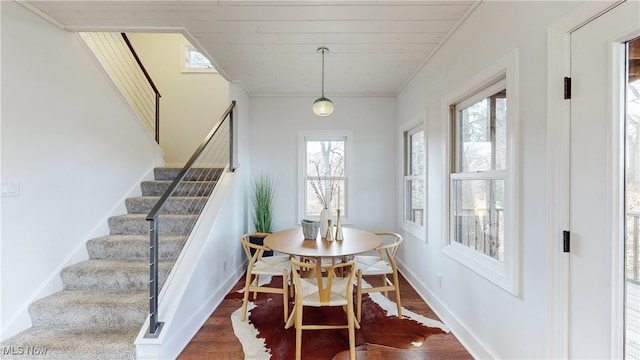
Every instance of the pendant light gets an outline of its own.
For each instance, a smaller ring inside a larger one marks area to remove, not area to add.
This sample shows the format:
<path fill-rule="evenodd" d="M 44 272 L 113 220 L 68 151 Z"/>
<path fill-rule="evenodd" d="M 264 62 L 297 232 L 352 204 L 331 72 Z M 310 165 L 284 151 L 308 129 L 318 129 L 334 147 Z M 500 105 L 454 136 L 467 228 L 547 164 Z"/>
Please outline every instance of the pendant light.
<path fill-rule="evenodd" d="M 325 51 L 328 52 L 328 48 L 324 47 L 320 47 L 316 50 L 319 52 L 322 51 L 322 92 L 321 97 L 315 100 L 312 106 L 313 112 L 318 116 L 324 117 L 329 115 L 333 112 L 334 108 L 332 101 L 324 96 L 324 57 Z"/>

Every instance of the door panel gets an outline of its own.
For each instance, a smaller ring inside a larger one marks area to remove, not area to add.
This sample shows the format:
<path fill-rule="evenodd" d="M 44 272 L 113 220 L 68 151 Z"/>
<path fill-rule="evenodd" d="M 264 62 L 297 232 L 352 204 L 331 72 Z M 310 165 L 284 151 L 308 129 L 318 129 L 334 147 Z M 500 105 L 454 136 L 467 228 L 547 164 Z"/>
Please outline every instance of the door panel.
<path fill-rule="evenodd" d="M 617 92 L 613 91 L 614 77 L 623 75 L 623 64 L 612 64 L 612 51 L 618 42 L 626 40 L 640 27 L 640 13 L 639 2 L 634 0 L 623 3 L 585 25 L 571 34 L 571 66 L 572 88 L 571 111 L 571 174 L 570 215 L 571 237 L 569 315 L 569 353 L 571 358 L 610 358 L 612 353 L 612 300 L 616 286 L 612 285 L 613 262 L 612 243 L 623 239 L 612 239 L 612 229 L 619 224 L 612 224 L 612 212 L 617 189 L 615 172 L 622 171 L 614 159 L 622 155 L 613 138 L 614 122 L 621 122 L 620 118 L 613 118 L 613 109 L 621 103 L 621 98 L 612 98 Z"/>

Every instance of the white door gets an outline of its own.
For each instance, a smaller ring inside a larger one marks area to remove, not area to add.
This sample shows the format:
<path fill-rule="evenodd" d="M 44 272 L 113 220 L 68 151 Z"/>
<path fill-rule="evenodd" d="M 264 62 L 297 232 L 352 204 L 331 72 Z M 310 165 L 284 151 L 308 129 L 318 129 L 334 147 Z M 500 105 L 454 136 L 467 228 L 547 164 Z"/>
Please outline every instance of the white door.
<path fill-rule="evenodd" d="M 608 11 L 571 34 L 571 76 L 572 82 L 571 109 L 570 228 L 571 232 L 569 313 L 569 354 L 571 358 L 588 358 L 607 359 L 617 352 L 611 350 L 621 347 L 622 336 L 612 336 L 618 323 L 613 309 L 624 299 L 617 293 L 619 289 L 614 268 L 620 265 L 614 257 L 615 242 L 622 242 L 615 215 L 621 205 L 620 194 L 621 151 L 619 134 L 614 133 L 620 129 L 621 119 L 616 109 L 622 103 L 620 92 L 616 90 L 624 73 L 624 64 L 615 62 L 613 52 L 621 49 L 622 43 L 638 35 L 640 27 L 640 1 L 630 0 Z"/>

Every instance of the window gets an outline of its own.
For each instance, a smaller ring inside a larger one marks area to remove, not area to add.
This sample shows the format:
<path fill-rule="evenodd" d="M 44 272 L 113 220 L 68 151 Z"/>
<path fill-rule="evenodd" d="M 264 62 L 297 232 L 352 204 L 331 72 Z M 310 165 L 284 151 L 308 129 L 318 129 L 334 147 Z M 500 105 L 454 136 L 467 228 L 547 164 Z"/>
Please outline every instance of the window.
<path fill-rule="evenodd" d="M 446 150 L 448 159 L 446 177 L 443 182 L 448 199 L 444 204 L 445 224 L 448 233 L 443 252 L 516 296 L 518 292 L 519 252 L 517 193 L 518 195 L 517 147 L 514 141 L 518 138 L 517 115 L 518 111 L 517 62 L 517 50 L 510 54 L 454 92 L 443 99 L 443 123 L 449 134 Z"/>
<path fill-rule="evenodd" d="M 504 188 L 506 164 L 506 82 L 502 80 L 481 92 L 451 107 L 453 122 L 454 140 L 453 145 L 454 163 L 451 175 L 452 240 L 499 261 L 504 261 Z"/>
<path fill-rule="evenodd" d="M 331 214 L 336 216 L 338 207 L 341 211 L 341 218 L 345 221 L 348 217 L 347 171 L 348 135 L 339 135 L 315 133 L 316 134 L 301 134 L 300 139 L 301 153 L 301 209 L 300 213 L 301 218 L 312 219 L 319 218 L 320 212 L 326 207 L 331 209 Z"/>
<path fill-rule="evenodd" d="M 419 238 L 424 238 L 424 230 L 426 215 L 425 179 L 426 171 L 426 156 L 425 133 L 422 121 L 417 126 L 413 126 L 408 130 L 403 132 L 404 164 L 403 171 L 403 177 L 402 226 L 403 228 Z M 423 117 L 419 117 L 421 121 Z"/>
<path fill-rule="evenodd" d="M 216 73 L 216 71 L 211 63 L 207 57 L 203 54 L 197 50 L 190 44 L 185 44 L 183 48 L 183 58 L 181 64 L 182 68 L 182 72 L 209 72 Z"/>
<path fill-rule="evenodd" d="M 625 131 L 623 136 L 625 153 L 624 190 L 624 211 L 626 215 L 625 227 L 624 256 L 624 282 L 625 292 L 624 321 L 626 325 L 625 334 L 625 352 L 632 358 L 631 354 L 635 345 L 637 350 L 638 339 L 637 324 L 640 324 L 640 314 L 637 310 L 637 289 L 640 282 L 640 244 L 638 240 L 640 235 L 640 63 L 631 56 L 634 52 L 640 52 L 640 37 L 627 43 L 627 66 Z"/>

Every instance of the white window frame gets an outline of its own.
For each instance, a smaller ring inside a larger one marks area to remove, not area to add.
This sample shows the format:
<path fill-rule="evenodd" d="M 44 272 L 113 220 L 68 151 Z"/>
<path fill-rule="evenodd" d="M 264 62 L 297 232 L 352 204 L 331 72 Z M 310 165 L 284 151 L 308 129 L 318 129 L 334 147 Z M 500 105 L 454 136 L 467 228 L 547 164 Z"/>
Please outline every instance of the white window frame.
<path fill-rule="evenodd" d="M 417 238 L 423 241 L 427 241 L 426 231 L 428 222 L 428 196 L 427 175 L 428 171 L 427 134 L 425 123 L 426 123 L 426 112 L 423 112 L 407 122 L 401 127 L 399 143 L 401 147 L 399 150 L 400 156 L 400 164 L 402 164 L 399 182 L 399 192 L 401 195 L 399 201 L 399 207 L 401 210 L 399 213 L 399 220 L 400 228 Z M 423 224 L 419 225 L 413 222 L 407 221 L 407 213 L 406 215 L 408 193 L 406 184 L 408 180 L 418 180 L 422 179 L 424 183 L 424 197 L 423 202 L 424 206 L 423 217 Z M 412 134 L 423 130 L 425 139 L 424 144 L 425 162 L 424 166 L 425 172 L 422 176 L 413 176 L 407 175 L 409 161 L 408 144 L 408 135 Z"/>
<path fill-rule="evenodd" d="M 443 193 L 446 197 L 443 206 L 443 227 L 445 234 L 443 244 L 443 253 L 517 297 L 520 292 L 520 270 L 521 266 L 520 253 L 519 209 L 520 197 L 520 173 L 517 161 L 519 154 L 518 150 L 519 128 L 519 98 L 518 53 L 517 48 L 442 99 L 442 128 L 446 137 L 444 150 Z M 507 149 L 506 168 L 503 175 L 493 171 L 485 174 L 490 177 L 504 176 L 504 223 L 504 262 L 499 261 L 462 244 L 455 242 L 452 238 L 451 188 L 454 152 L 452 146 L 454 142 L 453 135 L 455 131 L 450 108 L 481 93 L 504 78 L 507 94 L 506 145 Z"/>
<path fill-rule="evenodd" d="M 349 180 L 351 177 L 350 157 L 352 156 L 353 132 L 348 131 L 303 130 L 298 132 L 298 224 L 302 219 L 319 220 L 319 216 L 311 215 L 306 215 L 306 168 L 307 164 L 306 153 L 306 141 L 339 140 L 344 140 L 345 144 L 344 165 L 345 169 L 344 178 L 344 202 L 345 206 L 344 213 L 341 214 L 341 222 L 344 226 L 352 224 L 350 215 L 352 210 L 349 206 L 351 198 L 349 190 Z M 332 211 L 337 210 L 332 207 Z"/>

